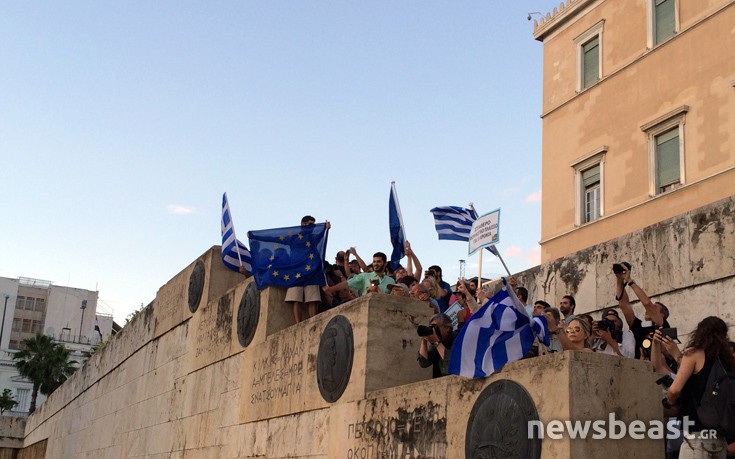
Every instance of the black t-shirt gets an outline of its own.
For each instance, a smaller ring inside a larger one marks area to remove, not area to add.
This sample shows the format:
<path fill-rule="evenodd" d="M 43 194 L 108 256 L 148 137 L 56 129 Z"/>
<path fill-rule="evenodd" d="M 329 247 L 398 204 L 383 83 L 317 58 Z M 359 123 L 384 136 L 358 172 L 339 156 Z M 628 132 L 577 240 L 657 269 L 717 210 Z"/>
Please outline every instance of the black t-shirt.
<path fill-rule="evenodd" d="M 643 323 L 640 319 L 636 317 L 630 329 L 634 336 L 636 344 L 635 349 L 635 358 L 640 359 L 641 349 L 643 343 L 646 339 L 650 339 L 652 345 L 652 338 L 653 334 L 658 327 L 654 324 L 647 326 L 643 326 Z M 669 328 L 670 326 L 666 319 L 665 319 L 662 326 L 665 328 Z M 649 344 L 648 350 L 650 350 L 650 346 Z M 650 360 L 650 353 L 649 358 Z"/>

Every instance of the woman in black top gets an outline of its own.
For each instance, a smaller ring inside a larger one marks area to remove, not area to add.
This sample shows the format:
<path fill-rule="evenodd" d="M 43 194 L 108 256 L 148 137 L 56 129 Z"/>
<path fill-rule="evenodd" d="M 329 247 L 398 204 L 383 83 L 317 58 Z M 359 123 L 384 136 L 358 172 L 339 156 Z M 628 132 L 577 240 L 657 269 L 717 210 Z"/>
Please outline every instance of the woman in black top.
<path fill-rule="evenodd" d="M 678 459 L 686 459 L 703 457 L 712 458 L 725 458 L 727 454 L 727 444 L 724 438 L 700 438 L 708 435 L 698 435 L 707 428 L 700 423 L 696 412 L 705 389 L 710 370 L 715 361 L 720 360 L 726 369 L 735 368 L 735 357 L 730 346 L 727 334 L 728 330 L 726 323 L 718 317 L 710 316 L 701 321 L 692 335 L 683 356 L 679 370 L 673 383 L 667 393 L 664 405 L 679 405 L 678 417 L 684 422 L 683 426 L 689 430 L 689 435 L 685 437 Z"/>

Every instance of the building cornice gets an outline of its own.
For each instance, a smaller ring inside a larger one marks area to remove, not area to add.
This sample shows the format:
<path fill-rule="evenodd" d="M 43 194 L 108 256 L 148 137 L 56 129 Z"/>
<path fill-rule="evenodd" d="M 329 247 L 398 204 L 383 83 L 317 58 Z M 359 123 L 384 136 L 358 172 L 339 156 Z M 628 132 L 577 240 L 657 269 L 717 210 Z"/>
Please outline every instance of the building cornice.
<path fill-rule="evenodd" d="M 561 3 L 558 9 L 554 8 L 552 12 L 547 14 L 540 21 L 534 20 L 534 30 L 533 35 L 535 40 L 543 41 L 549 34 L 569 21 L 573 17 L 583 8 L 596 0 L 566 0 L 566 2 Z"/>

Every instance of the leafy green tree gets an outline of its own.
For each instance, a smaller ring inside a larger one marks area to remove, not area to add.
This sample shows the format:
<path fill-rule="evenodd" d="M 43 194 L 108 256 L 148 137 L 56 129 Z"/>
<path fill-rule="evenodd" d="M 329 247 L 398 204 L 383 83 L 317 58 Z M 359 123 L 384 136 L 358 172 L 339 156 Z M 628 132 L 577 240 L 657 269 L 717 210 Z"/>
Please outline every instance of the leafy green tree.
<path fill-rule="evenodd" d="M 11 389 L 5 388 L 0 396 L 0 414 L 2 414 L 8 410 L 12 410 L 18 403 L 14 398 Z"/>
<path fill-rule="evenodd" d="M 37 395 L 39 391 L 45 395 L 49 395 L 61 385 L 75 370 L 75 361 L 70 360 L 70 353 L 63 345 L 53 342 L 53 338 L 38 333 L 35 337 L 22 340 L 25 348 L 13 356 L 20 374 L 32 382 L 33 386 L 29 413 L 33 413 L 36 408 Z"/>

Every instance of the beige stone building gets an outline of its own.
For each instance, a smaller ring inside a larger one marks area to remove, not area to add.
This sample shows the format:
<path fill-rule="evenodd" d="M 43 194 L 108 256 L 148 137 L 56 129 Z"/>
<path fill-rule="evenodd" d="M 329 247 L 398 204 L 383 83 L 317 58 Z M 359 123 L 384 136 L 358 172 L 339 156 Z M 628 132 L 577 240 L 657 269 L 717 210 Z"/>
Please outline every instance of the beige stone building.
<path fill-rule="evenodd" d="M 534 37 L 543 43 L 543 132 L 541 261 L 545 263 L 690 211 L 735 194 L 735 0 L 569 0 L 535 25 Z"/>

